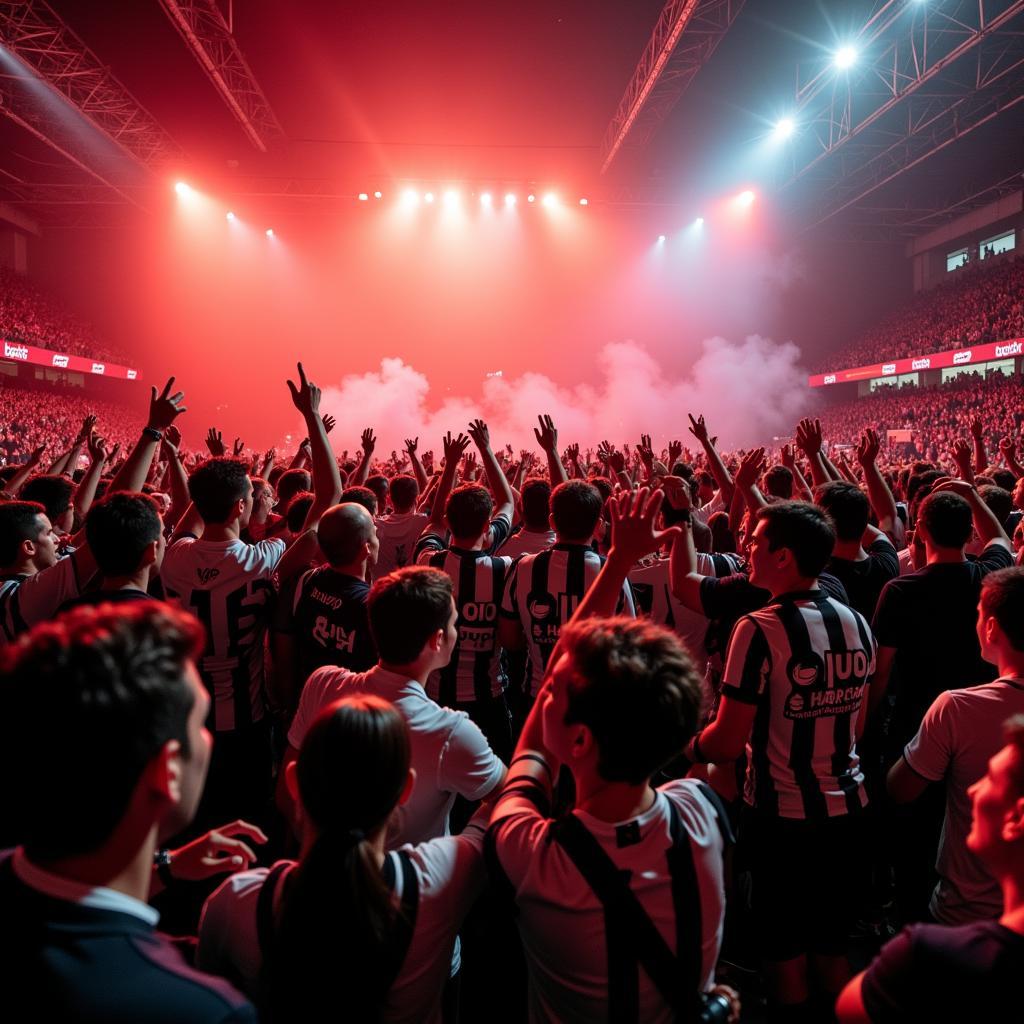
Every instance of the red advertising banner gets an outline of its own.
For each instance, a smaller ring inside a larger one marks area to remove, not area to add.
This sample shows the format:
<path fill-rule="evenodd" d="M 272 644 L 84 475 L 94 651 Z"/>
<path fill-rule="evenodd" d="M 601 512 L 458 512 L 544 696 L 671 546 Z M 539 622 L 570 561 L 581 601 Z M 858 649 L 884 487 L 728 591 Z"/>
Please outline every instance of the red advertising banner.
<path fill-rule="evenodd" d="M 918 371 L 989 362 L 997 359 L 1012 358 L 1024 354 L 1024 338 L 978 345 L 967 348 L 899 359 L 893 361 L 809 376 L 808 382 L 811 387 L 816 387 L 888 376 L 893 376 Z"/>
<path fill-rule="evenodd" d="M 84 357 L 65 354 L 11 340 L 3 339 L 3 359 L 56 369 L 69 370 L 125 380 L 141 380 L 141 373 L 137 369 Z"/>

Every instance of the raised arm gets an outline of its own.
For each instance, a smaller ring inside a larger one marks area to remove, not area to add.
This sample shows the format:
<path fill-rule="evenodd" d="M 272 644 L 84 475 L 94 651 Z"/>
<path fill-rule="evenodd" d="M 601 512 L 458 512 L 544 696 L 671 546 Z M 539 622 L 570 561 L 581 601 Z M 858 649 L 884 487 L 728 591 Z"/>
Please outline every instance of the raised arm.
<path fill-rule="evenodd" d="M 314 528 L 323 514 L 340 500 L 342 485 L 339 470 L 327 437 L 327 425 L 320 416 L 319 407 L 321 392 L 318 386 L 307 379 L 302 364 L 297 363 L 299 382 L 298 388 L 290 379 L 287 383 L 293 404 L 303 416 L 310 440 L 315 496 L 304 523 L 303 532 Z"/>
<path fill-rule="evenodd" d="M 104 439 L 99 437 L 93 429 L 90 434 L 88 440 L 88 451 L 90 459 L 90 464 L 75 491 L 73 501 L 75 512 L 75 522 L 78 527 L 82 525 L 94 500 L 99 481 L 101 477 L 107 454 Z"/>
<path fill-rule="evenodd" d="M 375 447 L 376 441 L 372 428 L 367 428 L 362 432 L 361 439 L 362 457 L 350 480 L 350 484 L 354 486 L 364 486 L 368 477 L 370 464 Z"/>
<path fill-rule="evenodd" d="M 418 445 L 418 437 L 410 439 L 405 439 L 405 449 L 408 454 L 411 467 L 421 493 L 425 491 L 428 485 L 428 478 L 417 453 Z"/>
<path fill-rule="evenodd" d="M 721 499 L 725 508 L 730 505 L 733 493 L 734 483 L 729 472 L 716 448 L 715 439 L 710 437 L 708 428 L 702 414 L 695 419 L 692 414 L 687 414 L 690 421 L 689 430 L 702 445 L 707 459 L 709 468 L 719 490 Z"/>
<path fill-rule="evenodd" d="M 514 497 L 506 477 L 497 460 L 490 443 L 489 431 L 487 425 L 483 420 L 478 419 L 471 422 L 468 428 L 469 434 L 478 448 L 482 465 L 495 502 L 494 516 L 504 515 L 512 522 L 514 510 Z"/>
<path fill-rule="evenodd" d="M 984 439 L 984 430 L 983 423 L 980 417 L 973 417 L 970 422 L 970 429 L 973 443 L 975 467 L 975 472 L 982 475 L 989 466 Z"/>
<path fill-rule="evenodd" d="M 956 438 L 953 443 L 951 453 L 954 462 L 959 472 L 960 478 L 975 486 L 975 476 L 971 458 L 972 454 L 971 445 L 962 438 Z"/>
<path fill-rule="evenodd" d="M 870 504 L 878 521 L 879 529 L 890 534 L 895 526 L 897 514 L 896 502 L 892 492 L 877 466 L 877 459 L 880 447 L 880 442 L 876 431 L 869 427 L 864 430 L 857 447 L 856 456 L 862 468 Z"/>
<path fill-rule="evenodd" d="M 557 430 L 550 415 L 538 415 L 539 428 L 534 429 L 535 436 L 538 444 L 544 452 L 547 458 L 551 487 L 554 488 L 568 480 L 568 475 L 559 457 L 557 443 L 558 439 Z"/>
<path fill-rule="evenodd" d="M 973 485 L 963 480 L 945 479 L 937 482 L 933 488 L 933 492 L 947 490 L 959 494 L 967 500 L 971 507 L 974 526 L 983 547 L 993 543 L 1000 543 L 1009 550 L 1012 550 L 1011 544 L 1000 523 Z"/>
<path fill-rule="evenodd" d="M 736 487 L 748 508 L 754 513 L 766 506 L 767 502 L 757 486 L 756 481 L 764 468 L 766 458 L 765 449 L 763 447 L 753 449 L 744 456 L 737 471 L 735 482 Z"/>
<path fill-rule="evenodd" d="M 793 446 L 787 443 L 782 446 L 780 458 L 782 464 L 791 470 L 794 478 L 794 487 L 801 499 L 809 502 L 813 502 L 813 494 L 797 463 Z"/>
<path fill-rule="evenodd" d="M 161 451 L 167 463 L 167 467 L 171 505 L 167 518 L 172 525 L 177 523 L 189 505 L 188 476 L 182 461 L 180 450 L 181 436 L 177 427 L 172 424 L 168 426 L 164 432 Z"/>
<path fill-rule="evenodd" d="M 999 450 L 1005 461 L 1008 468 L 1018 479 L 1024 476 L 1024 466 L 1018 460 L 1016 456 L 1016 444 L 1010 437 L 1003 437 L 999 443 Z"/>
<path fill-rule="evenodd" d="M 808 460 L 811 472 L 813 486 L 819 486 L 834 478 L 826 467 L 824 454 L 822 450 L 822 433 L 820 421 L 816 419 L 804 418 L 799 423 L 796 430 L 795 439 L 798 446 L 805 454 Z"/>
<path fill-rule="evenodd" d="M 443 448 L 445 463 L 434 497 L 430 519 L 426 525 L 425 531 L 437 531 L 444 528 L 445 507 L 453 485 L 457 467 L 470 442 L 470 438 L 461 433 L 454 439 L 449 431 L 443 439 Z"/>
<path fill-rule="evenodd" d="M 16 497 L 29 478 L 38 468 L 45 450 L 45 445 L 41 445 L 32 452 L 26 461 L 10 479 L 5 488 L 10 494 Z"/>
<path fill-rule="evenodd" d="M 112 480 L 108 488 L 108 493 L 119 491 L 139 492 L 147 478 L 154 454 L 163 438 L 163 433 L 186 408 L 181 404 L 184 398 L 183 392 L 170 393 L 175 379 L 171 376 L 160 394 L 155 387 L 151 387 L 150 406 L 146 424 L 137 443 Z"/>

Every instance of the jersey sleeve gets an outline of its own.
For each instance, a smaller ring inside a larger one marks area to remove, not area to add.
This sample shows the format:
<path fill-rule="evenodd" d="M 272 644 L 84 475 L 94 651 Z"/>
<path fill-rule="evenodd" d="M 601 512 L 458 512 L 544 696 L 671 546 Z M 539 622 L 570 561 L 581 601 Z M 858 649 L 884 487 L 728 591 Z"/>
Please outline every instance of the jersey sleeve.
<path fill-rule="evenodd" d="M 940 781 L 945 775 L 953 755 L 953 726 L 956 715 L 950 690 L 939 694 L 926 713 L 917 733 L 905 747 L 904 756 L 907 763 L 917 774 L 930 781 Z"/>
<path fill-rule="evenodd" d="M 269 577 L 274 573 L 287 548 L 284 540 L 280 538 L 265 540 L 249 546 L 245 567 L 248 570 L 262 577 Z"/>
<path fill-rule="evenodd" d="M 445 537 L 435 531 L 426 531 L 417 540 L 414 551 L 414 559 L 417 564 L 426 564 L 430 556 L 438 551 L 446 549 L 448 545 Z"/>
<path fill-rule="evenodd" d="M 766 689 L 771 669 L 771 658 L 769 645 L 762 629 L 752 617 L 746 616 L 737 621 L 729 641 L 723 678 L 722 692 L 733 699 L 752 704 L 758 702 Z"/>
<path fill-rule="evenodd" d="M 493 752 L 482 732 L 476 724 L 464 714 L 452 712 L 456 717 L 448 740 L 443 749 L 438 766 L 438 789 L 457 793 L 470 801 L 479 800 L 491 792 L 503 777 L 505 767 Z"/>
<path fill-rule="evenodd" d="M 511 519 L 503 513 L 490 520 L 488 537 L 484 545 L 484 550 L 489 554 L 494 554 L 511 534 Z"/>
<path fill-rule="evenodd" d="M 60 606 L 66 601 L 79 596 L 80 588 L 73 556 L 67 556 L 54 564 L 22 580 L 15 586 L 9 588 L 0 595 L 0 611 L 4 630 L 11 638 L 31 627 L 54 616 Z"/>
<path fill-rule="evenodd" d="M 986 575 L 990 572 L 1009 567 L 1013 565 L 1013 556 L 1010 550 L 1002 543 L 991 543 L 982 551 L 977 560 L 976 565 L 982 570 L 982 574 Z"/>
<path fill-rule="evenodd" d="M 516 810 L 500 816 L 492 822 L 488 832 L 487 841 L 497 859 L 497 865 L 514 889 L 518 889 L 533 864 L 536 852 L 547 845 L 551 821 L 527 801 L 517 801 Z"/>

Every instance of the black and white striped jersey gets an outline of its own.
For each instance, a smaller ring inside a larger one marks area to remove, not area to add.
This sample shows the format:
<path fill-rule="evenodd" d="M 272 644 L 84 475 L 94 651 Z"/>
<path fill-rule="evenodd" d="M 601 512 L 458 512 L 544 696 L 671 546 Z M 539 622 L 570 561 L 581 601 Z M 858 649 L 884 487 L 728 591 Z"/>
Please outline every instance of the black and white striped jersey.
<path fill-rule="evenodd" d="M 54 617 L 63 603 L 78 596 L 81 591 L 74 558 L 67 556 L 58 560 L 55 564 L 33 574 L 12 574 L 0 578 L 0 645 L 11 642 L 38 623 Z"/>
<path fill-rule="evenodd" d="M 819 819 L 859 811 L 867 802 L 856 746 L 856 725 L 875 664 L 876 642 L 863 615 L 816 590 L 779 595 L 762 608 L 738 619 L 729 642 L 721 692 L 730 699 L 757 705 L 747 749 L 748 763 L 744 792 L 745 802 L 766 813 L 786 818 Z"/>
<path fill-rule="evenodd" d="M 427 548 L 420 553 L 417 563 L 439 569 L 449 575 L 453 584 L 453 594 L 458 616 L 456 626 L 458 637 L 450 663 L 429 675 L 425 689 L 429 696 L 443 706 L 471 702 L 500 694 L 508 683 L 501 670 L 497 637 L 498 613 L 512 558 L 489 555 L 485 551 L 456 548 L 436 550 Z"/>
<path fill-rule="evenodd" d="M 588 545 L 571 543 L 558 543 L 536 554 L 526 555 L 516 562 L 506 586 L 500 613 L 507 618 L 520 621 L 526 637 L 528 689 L 534 696 L 539 690 L 550 655 L 559 638 L 562 626 L 568 622 L 586 592 L 593 584 L 605 560 Z M 626 580 L 616 609 L 617 614 L 636 615 L 632 592 Z"/>

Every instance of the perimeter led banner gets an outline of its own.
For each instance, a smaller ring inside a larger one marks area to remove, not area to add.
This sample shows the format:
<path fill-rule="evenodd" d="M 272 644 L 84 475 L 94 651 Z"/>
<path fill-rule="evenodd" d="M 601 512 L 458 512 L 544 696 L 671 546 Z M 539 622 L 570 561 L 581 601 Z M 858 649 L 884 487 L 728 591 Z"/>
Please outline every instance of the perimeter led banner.
<path fill-rule="evenodd" d="M 988 362 L 999 359 L 1012 358 L 1024 354 L 1024 338 L 978 345 L 921 356 L 914 356 L 893 361 L 809 376 L 808 382 L 811 387 L 816 387 L 896 375 L 919 371 Z"/>
<path fill-rule="evenodd" d="M 141 373 L 136 369 L 84 357 L 54 352 L 44 348 L 28 345 L 21 342 L 3 339 L 3 358 L 14 361 L 56 369 L 69 370 L 125 380 L 141 380 Z"/>

